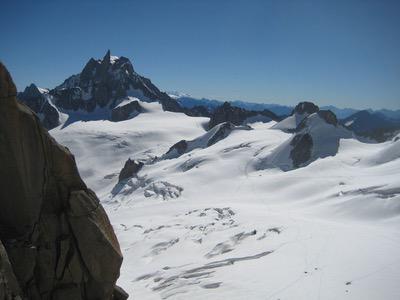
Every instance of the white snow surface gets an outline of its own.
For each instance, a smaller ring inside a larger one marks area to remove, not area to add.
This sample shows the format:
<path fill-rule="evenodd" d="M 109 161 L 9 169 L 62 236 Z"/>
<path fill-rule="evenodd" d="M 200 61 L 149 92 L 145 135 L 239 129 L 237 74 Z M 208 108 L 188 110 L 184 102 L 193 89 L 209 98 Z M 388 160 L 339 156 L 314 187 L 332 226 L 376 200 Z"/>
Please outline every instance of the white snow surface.
<path fill-rule="evenodd" d="M 117 234 L 124 257 L 119 283 L 130 295 L 131 299 L 333 299 L 373 299 L 398 300 L 400 293 L 400 177 L 399 140 L 378 144 L 366 144 L 350 138 L 340 140 L 339 153 L 315 161 L 303 168 L 284 172 L 277 168 L 257 170 L 253 166 L 258 159 L 288 141 L 293 135 L 272 128 L 276 123 L 252 123 L 253 130 L 237 130 L 211 147 L 197 148 L 174 159 L 153 159 L 164 153 L 179 140 L 193 140 L 205 134 L 204 125 L 209 119 L 189 117 L 183 114 L 163 111 L 158 103 L 141 103 L 146 111 L 132 119 L 121 122 L 99 121 L 79 121 L 53 129 L 50 134 L 74 153 L 82 177 L 101 199 Z M 136 177 L 118 184 L 118 174 L 128 157 L 147 162 Z"/>

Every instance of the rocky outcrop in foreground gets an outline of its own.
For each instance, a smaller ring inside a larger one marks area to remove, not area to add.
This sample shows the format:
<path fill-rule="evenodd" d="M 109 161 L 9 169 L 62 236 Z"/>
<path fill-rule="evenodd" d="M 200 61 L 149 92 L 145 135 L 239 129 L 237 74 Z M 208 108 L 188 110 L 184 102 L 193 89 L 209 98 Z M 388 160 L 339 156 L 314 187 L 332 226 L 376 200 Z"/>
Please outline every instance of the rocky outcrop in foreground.
<path fill-rule="evenodd" d="M 42 127 L 38 118 L 28 107 L 16 101 L 16 88 L 6 68 L 0 62 L 0 242 L 0 299 L 123 299 L 128 296 L 115 285 L 122 261 L 122 256 L 117 238 L 106 214 L 94 192 L 88 189 L 80 177 L 72 154 L 48 135 L 47 131 Z"/>

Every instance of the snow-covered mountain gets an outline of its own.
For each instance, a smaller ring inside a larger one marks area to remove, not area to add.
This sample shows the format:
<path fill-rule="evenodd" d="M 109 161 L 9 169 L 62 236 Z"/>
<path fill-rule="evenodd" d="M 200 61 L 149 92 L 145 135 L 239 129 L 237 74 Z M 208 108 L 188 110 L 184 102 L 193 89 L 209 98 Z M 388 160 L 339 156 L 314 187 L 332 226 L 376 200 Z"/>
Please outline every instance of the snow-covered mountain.
<path fill-rule="evenodd" d="M 279 129 L 277 121 L 263 122 L 248 122 L 246 126 L 221 123 L 206 131 L 210 118 L 188 116 L 182 113 L 164 111 L 160 103 L 139 101 L 142 112 L 133 118 L 118 122 L 107 120 L 77 121 L 65 127 L 58 126 L 49 133 L 74 153 L 81 174 L 90 187 L 95 190 L 107 210 L 120 242 L 124 257 L 119 284 L 135 299 L 378 299 L 397 299 L 400 291 L 397 279 L 400 275 L 398 247 L 400 219 L 400 182 L 397 175 L 400 171 L 399 136 L 388 142 L 377 144 L 366 144 L 354 138 L 351 133 L 338 123 L 333 113 L 317 109 L 311 104 L 300 104 L 295 111 L 301 118 L 280 121 L 291 124 L 292 130 Z M 280 165 L 266 164 L 272 157 L 291 159 L 291 166 L 283 171 Z M 125 175 L 128 158 L 135 171 L 121 179 L 119 175 L 122 169 Z"/>
<path fill-rule="evenodd" d="M 46 127 L 51 129 L 61 124 L 67 118 L 68 123 L 78 120 L 110 119 L 114 121 L 120 121 L 134 116 L 142 111 L 136 100 L 147 102 L 159 102 L 165 111 L 183 111 L 179 104 L 165 93 L 160 91 L 151 81 L 135 72 L 132 64 L 128 58 L 112 56 L 109 50 L 103 58 L 98 60 L 91 58 L 80 73 L 69 77 L 60 85 L 51 90 L 40 89 L 33 85 L 27 87 L 23 93 L 19 93 L 18 97 L 41 117 Z"/>
<path fill-rule="evenodd" d="M 318 159 L 336 155 L 339 148 L 340 140 L 345 139 L 353 138 L 353 133 L 341 126 L 336 117 L 331 111 L 319 110 L 312 112 L 313 110 L 307 112 L 303 110 L 303 114 L 298 111 L 291 116 L 272 127 L 274 129 L 280 129 L 286 132 L 296 132 L 293 136 L 269 153 L 264 157 L 260 157 L 260 161 L 257 164 L 257 169 L 274 168 L 278 167 L 284 171 L 288 171 L 296 168 L 303 167 L 312 162 Z M 299 120 L 301 115 L 305 117 L 298 123 L 295 129 L 289 131 L 286 125 Z M 305 103 L 301 103 L 298 107 L 306 107 Z"/>
<path fill-rule="evenodd" d="M 41 89 L 33 85 L 18 96 L 35 111 L 57 141 L 69 148 L 75 157 L 80 174 L 90 188 L 95 191 L 105 208 L 120 242 L 124 258 L 119 283 L 134 299 L 380 299 L 397 300 L 400 293 L 399 243 L 400 209 L 400 134 L 383 143 L 367 143 L 354 135 L 349 124 L 342 124 L 333 111 L 321 109 L 311 102 L 301 102 L 280 117 L 268 109 L 242 108 L 230 103 L 182 104 L 185 96 L 170 96 L 160 91 L 147 79 L 137 74 L 127 58 L 111 56 L 109 51 L 103 59 L 89 61 L 82 72 L 69 78 L 61 85 L 51 90 Z"/>

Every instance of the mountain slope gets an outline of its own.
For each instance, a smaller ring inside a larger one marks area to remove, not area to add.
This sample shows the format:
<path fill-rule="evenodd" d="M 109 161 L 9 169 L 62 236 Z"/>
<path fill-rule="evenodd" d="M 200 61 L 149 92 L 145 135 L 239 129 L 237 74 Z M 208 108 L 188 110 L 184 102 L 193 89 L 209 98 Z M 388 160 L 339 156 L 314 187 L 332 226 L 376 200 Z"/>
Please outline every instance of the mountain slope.
<path fill-rule="evenodd" d="M 338 151 L 341 139 L 348 139 L 353 137 L 352 133 L 340 125 L 339 125 L 335 115 L 330 111 L 320 110 L 309 115 L 303 119 L 295 129 L 295 134 L 289 139 L 280 145 L 265 157 L 260 157 L 260 162 L 257 163 L 256 169 L 271 168 L 279 168 L 285 171 L 289 171 L 295 168 L 303 167 L 319 158 L 323 158 L 336 155 Z M 291 118 L 297 114 L 296 113 L 291 117 L 287 118 Z M 276 129 L 277 125 L 272 128 Z"/>
<path fill-rule="evenodd" d="M 206 134 L 204 127 L 209 119 L 162 111 L 160 104 L 139 102 L 145 112 L 132 119 L 117 123 L 106 121 L 77 122 L 67 127 L 54 129 L 50 133 L 74 152 L 82 175 L 98 194 L 107 210 L 119 238 L 125 259 L 123 264 L 119 283 L 135 298 L 146 299 L 315 299 L 396 299 L 400 291 L 396 278 L 400 276 L 398 245 L 400 238 L 397 228 L 400 224 L 400 185 L 396 175 L 400 172 L 400 159 L 395 155 L 399 140 L 378 144 L 366 144 L 351 138 L 341 139 L 341 133 L 334 139 L 335 155 L 317 159 L 299 168 L 283 172 L 278 168 L 257 169 L 258 164 L 280 146 L 304 130 L 310 130 L 311 137 L 320 132 L 341 132 L 341 128 L 328 113 L 309 113 L 298 132 L 289 133 L 272 128 L 277 122 L 249 124 L 254 130 L 234 130 L 224 138 L 206 147 L 193 147 L 175 158 L 159 159 L 172 145 L 181 140 L 194 140 Z M 132 176 L 119 182 L 118 175 L 129 157 L 144 163 Z M 325 152 L 325 142 L 317 142 L 315 150 Z"/>

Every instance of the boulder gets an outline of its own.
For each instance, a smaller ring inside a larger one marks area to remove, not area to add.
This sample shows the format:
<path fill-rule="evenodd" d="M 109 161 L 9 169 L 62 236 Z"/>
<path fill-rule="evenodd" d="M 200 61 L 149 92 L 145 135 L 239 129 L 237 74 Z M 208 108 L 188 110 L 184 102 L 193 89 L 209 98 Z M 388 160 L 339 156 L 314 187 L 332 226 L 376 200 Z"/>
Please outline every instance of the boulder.
<path fill-rule="evenodd" d="M 56 142 L 41 125 L 37 116 L 25 105 L 16 101 L 16 89 L 6 68 L 0 63 L 0 194 L 1 204 L 0 213 L 0 239 L 8 258 L 9 264 L 18 283 L 16 288 L 11 275 L 7 275 L 7 281 L 0 280 L 0 295 L 12 292 L 17 295 L 20 289 L 22 299 L 112 299 L 122 260 L 122 256 L 117 239 L 107 216 L 95 193 L 88 189 L 80 177 L 73 155 L 67 149 Z M 7 261 L 3 251 L 1 255 L 0 276 L 12 273 L 4 270 L 3 261 Z"/>

